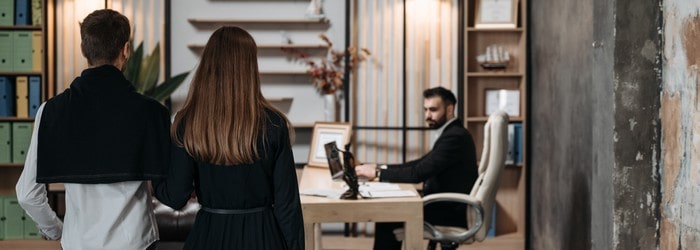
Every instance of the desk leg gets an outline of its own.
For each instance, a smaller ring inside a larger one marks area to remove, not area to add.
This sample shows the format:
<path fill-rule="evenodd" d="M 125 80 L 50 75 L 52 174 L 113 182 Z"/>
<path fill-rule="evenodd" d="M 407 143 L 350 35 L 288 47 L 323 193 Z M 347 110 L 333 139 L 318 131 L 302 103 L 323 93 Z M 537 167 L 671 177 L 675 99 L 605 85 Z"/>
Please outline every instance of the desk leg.
<path fill-rule="evenodd" d="M 305 245 L 305 249 L 308 250 L 315 250 L 315 228 L 314 223 L 304 223 L 304 229 Z"/>
<path fill-rule="evenodd" d="M 416 216 L 405 222 L 405 249 L 412 250 L 421 250 L 425 248 L 422 246 L 423 238 L 423 218 L 422 213 L 420 216 Z"/>

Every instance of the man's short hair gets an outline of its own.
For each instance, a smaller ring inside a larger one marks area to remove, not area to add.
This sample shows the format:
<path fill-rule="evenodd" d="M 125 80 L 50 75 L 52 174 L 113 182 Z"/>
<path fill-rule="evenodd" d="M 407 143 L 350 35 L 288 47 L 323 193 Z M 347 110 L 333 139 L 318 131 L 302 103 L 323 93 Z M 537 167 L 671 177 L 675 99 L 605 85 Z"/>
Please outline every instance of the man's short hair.
<path fill-rule="evenodd" d="M 90 65 L 94 65 L 111 64 L 118 58 L 120 51 L 129 40 L 131 31 L 129 21 L 125 16 L 113 10 L 107 9 L 95 10 L 90 14 L 80 23 L 81 45 L 82 52 L 87 59 Z"/>
<path fill-rule="evenodd" d="M 427 89 L 423 92 L 423 97 L 427 99 L 427 98 L 431 98 L 437 96 L 441 97 L 441 98 L 446 105 L 455 105 L 457 101 L 455 95 L 449 90 L 442 87 L 437 87 L 433 88 Z"/>

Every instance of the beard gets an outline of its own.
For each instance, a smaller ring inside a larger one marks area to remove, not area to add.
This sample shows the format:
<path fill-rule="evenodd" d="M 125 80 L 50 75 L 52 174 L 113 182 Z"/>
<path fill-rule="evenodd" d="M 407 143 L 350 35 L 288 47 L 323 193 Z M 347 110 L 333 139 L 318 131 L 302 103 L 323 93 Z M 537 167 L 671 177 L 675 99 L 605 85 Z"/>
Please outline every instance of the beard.
<path fill-rule="evenodd" d="M 431 129 L 435 129 L 439 128 L 444 125 L 447 121 L 446 115 L 436 120 L 428 119 L 426 119 L 426 121 L 428 125 Z"/>

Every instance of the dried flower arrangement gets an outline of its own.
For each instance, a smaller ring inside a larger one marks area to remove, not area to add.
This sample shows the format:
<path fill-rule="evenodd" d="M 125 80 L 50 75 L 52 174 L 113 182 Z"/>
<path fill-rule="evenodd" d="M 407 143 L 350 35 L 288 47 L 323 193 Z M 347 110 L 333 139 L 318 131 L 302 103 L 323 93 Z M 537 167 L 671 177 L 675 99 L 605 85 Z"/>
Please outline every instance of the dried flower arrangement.
<path fill-rule="evenodd" d="M 371 53 L 365 48 L 358 50 L 353 47 L 349 47 L 346 51 L 340 50 L 333 50 L 333 45 L 326 35 L 320 33 L 319 37 L 326 43 L 328 50 L 325 58 L 323 58 L 318 62 L 309 54 L 301 50 L 293 48 L 282 48 L 282 50 L 293 56 L 295 60 L 300 61 L 306 64 L 308 68 L 307 72 L 312 78 L 312 84 L 320 94 L 334 94 L 343 88 L 344 73 L 343 60 L 347 51 L 350 56 L 348 68 L 351 72 L 355 65 L 365 60 Z"/>

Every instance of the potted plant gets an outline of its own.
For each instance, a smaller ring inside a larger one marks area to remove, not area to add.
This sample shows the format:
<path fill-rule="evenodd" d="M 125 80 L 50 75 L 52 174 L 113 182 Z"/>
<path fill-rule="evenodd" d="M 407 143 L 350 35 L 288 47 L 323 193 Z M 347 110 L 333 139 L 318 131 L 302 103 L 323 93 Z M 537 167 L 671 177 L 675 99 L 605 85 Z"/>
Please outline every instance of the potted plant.
<path fill-rule="evenodd" d="M 144 57 L 143 48 L 143 42 L 141 42 L 135 51 L 132 47 L 131 57 L 127 60 L 124 72 L 125 76 L 134 86 L 138 92 L 154 99 L 162 103 L 176 90 L 185 79 L 189 73 L 188 71 L 166 79 L 162 82 L 158 84 L 158 78 L 160 71 L 160 50 L 159 43 L 157 43 L 151 54 Z"/>

